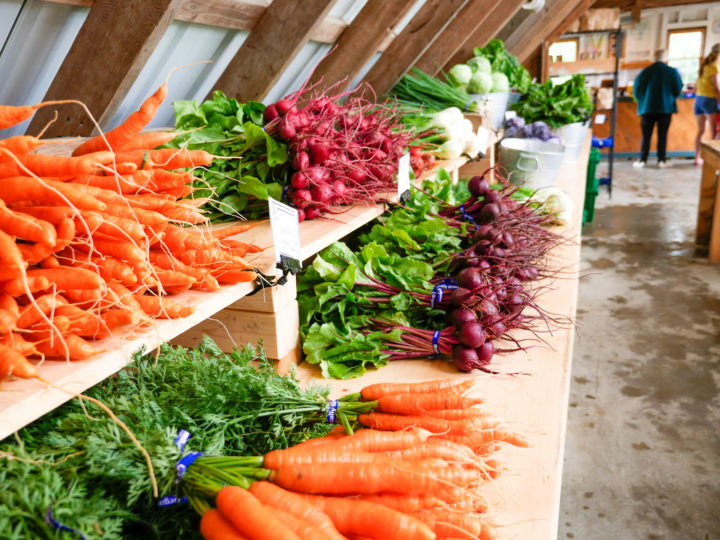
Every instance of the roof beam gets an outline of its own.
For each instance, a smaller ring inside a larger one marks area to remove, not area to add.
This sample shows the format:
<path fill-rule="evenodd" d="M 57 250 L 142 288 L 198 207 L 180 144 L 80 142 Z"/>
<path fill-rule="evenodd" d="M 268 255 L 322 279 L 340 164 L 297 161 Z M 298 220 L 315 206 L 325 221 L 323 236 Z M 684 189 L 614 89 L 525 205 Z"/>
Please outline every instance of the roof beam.
<path fill-rule="evenodd" d="M 484 19 L 459 47 L 454 52 L 445 63 L 444 68 L 445 71 L 449 70 L 453 65 L 465 62 L 474 55 L 473 51 L 474 47 L 484 47 L 518 12 L 525 0 L 500 0 L 495 6 L 487 15 Z"/>
<path fill-rule="evenodd" d="M 394 85 L 415 63 L 422 55 L 434 38 L 442 32 L 468 0 L 427 0 L 423 6 L 411 21 L 386 49 L 382 56 L 362 80 L 371 86 L 378 95 L 388 92 Z M 447 36 L 448 40 L 453 37 Z"/>
<path fill-rule="evenodd" d="M 582 0 L 572 12 L 553 29 L 543 41 L 548 43 L 548 46 L 557 40 L 561 36 L 562 36 L 571 25 L 580 18 L 581 15 L 593 4 L 594 0 Z"/>
<path fill-rule="evenodd" d="M 84 103 L 101 126 L 106 126 L 119 107 L 134 82 L 173 19 L 182 0 L 95 0 L 84 23 L 44 97 L 45 101 L 53 100 L 76 99 Z M 65 105 L 55 108 L 42 109 L 34 116 L 27 133 L 38 133 L 51 119 L 53 111 L 57 109 L 60 120 L 51 125 L 45 133 L 44 137 L 87 136 L 93 132 L 94 125 L 78 105 Z"/>
<path fill-rule="evenodd" d="M 641 10 L 646 9 L 669 7 L 703 3 L 712 3 L 712 0 L 596 0 L 592 7 L 595 8 L 619 8 L 624 11 L 627 11 L 636 8 Z"/>
<path fill-rule="evenodd" d="M 299 51 L 308 41 L 312 33 L 322 22 L 334 4 L 336 0 L 274 0 L 264 11 L 246 39 L 213 88 L 222 89 L 227 95 L 235 97 L 242 102 L 253 100 L 260 101 L 266 96 Z"/>
<path fill-rule="evenodd" d="M 322 79 L 326 87 L 344 79 L 344 82 L 336 89 L 340 91 L 345 90 L 381 47 L 391 33 L 393 28 L 415 3 L 415 0 L 369 0 L 351 23 L 342 33 L 337 41 L 335 50 L 316 69 L 311 79 L 310 85 Z"/>

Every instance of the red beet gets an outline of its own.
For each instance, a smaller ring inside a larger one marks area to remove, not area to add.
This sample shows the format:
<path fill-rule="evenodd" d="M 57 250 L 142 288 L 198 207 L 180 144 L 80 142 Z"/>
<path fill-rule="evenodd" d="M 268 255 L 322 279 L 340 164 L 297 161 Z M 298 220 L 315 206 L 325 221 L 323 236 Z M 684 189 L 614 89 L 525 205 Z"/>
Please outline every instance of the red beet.
<path fill-rule="evenodd" d="M 463 372 L 470 372 L 480 365 L 479 360 L 476 350 L 460 345 L 453 349 L 453 361 L 458 369 Z"/>
<path fill-rule="evenodd" d="M 468 347 L 475 349 L 484 343 L 485 339 L 485 332 L 483 327 L 478 322 L 469 322 L 460 327 L 458 333 L 460 342 Z"/>

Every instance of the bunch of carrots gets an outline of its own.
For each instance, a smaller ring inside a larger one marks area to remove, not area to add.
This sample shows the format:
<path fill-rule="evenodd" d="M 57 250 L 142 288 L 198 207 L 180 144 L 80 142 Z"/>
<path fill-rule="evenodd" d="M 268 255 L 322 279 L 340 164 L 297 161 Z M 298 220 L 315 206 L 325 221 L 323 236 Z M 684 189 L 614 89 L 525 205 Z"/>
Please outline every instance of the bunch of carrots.
<path fill-rule="evenodd" d="M 38 378 L 37 368 L 27 358 L 82 360 L 97 353 L 90 340 L 107 337 L 117 328 L 125 325 L 152 324 L 151 319 L 186 317 L 194 308 L 169 300 L 167 296 L 190 289 L 217 290 L 220 285 L 254 280 L 256 275 L 243 256 L 260 251 L 259 247 L 228 238 L 251 228 L 244 224 L 217 230 L 199 226 L 207 220 L 198 209 L 204 200 L 180 199 L 192 193 L 193 167 L 210 165 L 214 156 L 206 152 L 183 149 L 154 149 L 178 135 L 171 132 L 140 133 L 154 116 L 167 93 L 167 81 L 121 125 L 78 146 L 71 156 L 55 156 L 34 152 L 46 142 L 30 135 L 0 139 L 0 380 L 10 375 L 26 378 Z M 30 117 L 38 107 L 56 102 L 24 107 L 0 106 L 0 129 L 8 128 Z"/>
<path fill-rule="evenodd" d="M 475 407 L 482 400 L 468 395 L 474 380 L 440 380 L 414 384 L 381 384 L 368 386 L 361 392 L 364 398 L 378 403 L 379 412 L 359 416 L 360 422 L 373 428 L 357 430 L 349 436 L 340 425 L 325 437 L 309 440 L 284 450 L 275 450 L 261 457 L 222 457 L 200 456 L 189 466 L 180 484 L 180 491 L 202 515 L 201 531 L 206 540 L 351 539 L 359 540 L 490 539 L 495 537 L 493 524 L 488 516 L 488 504 L 479 490 L 499 474 L 502 466 L 490 456 L 506 443 L 524 447 L 529 445 L 522 436 L 502 429 L 497 419 Z"/>

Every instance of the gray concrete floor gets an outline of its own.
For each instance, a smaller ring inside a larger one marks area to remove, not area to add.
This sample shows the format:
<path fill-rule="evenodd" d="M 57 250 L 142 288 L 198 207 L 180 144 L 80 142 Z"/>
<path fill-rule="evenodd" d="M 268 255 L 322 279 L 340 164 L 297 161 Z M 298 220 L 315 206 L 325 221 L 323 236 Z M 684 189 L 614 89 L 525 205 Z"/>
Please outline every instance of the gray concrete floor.
<path fill-rule="evenodd" d="M 687 161 L 676 161 L 673 168 L 661 170 L 652 165 L 640 171 L 632 168 L 629 161 L 616 162 L 612 200 L 603 187 L 597 199 L 594 223 L 584 226 L 576 346 L 574 353 L 558 539 L 598 540 L 675 539 L 701 540 L 720 539 L 720 279 L 720 268 L 695 255 L 694 235 L 700 172 Z"/>

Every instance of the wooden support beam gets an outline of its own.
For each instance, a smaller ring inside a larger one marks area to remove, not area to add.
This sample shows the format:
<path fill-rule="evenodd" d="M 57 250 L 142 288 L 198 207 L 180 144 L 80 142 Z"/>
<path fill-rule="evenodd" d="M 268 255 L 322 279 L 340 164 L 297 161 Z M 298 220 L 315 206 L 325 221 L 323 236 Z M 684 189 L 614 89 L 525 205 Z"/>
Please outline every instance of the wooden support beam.
<path fill-rule="evenodd" d="M 464 6 L 468 0 L 427 0 L 423 6 L 411 21 L 386 49 L 382 56 L 362 80 L 371 86 L 378 95 L 388 92 L 394 85 L 415 63 L 421 56 L 435 37 L 442 33 L 458 12 Z"/>
<path fill-rule="evenodd" d="M 584 12 L 588 10 L 595 0 L 582 0 L 571 13 L 556 26 L 548 35 L 543 42 L 547 42 L 548 47 L 564 34 L 567 29 L 576 21 L 577 21 Z"/>
<path fill-rule="evenodd" d="M 502 0 L 472 0 L 464 6 L 441 34 L 437 36 L 420 58 L 415 64 L 419 69 L 433 76 L 437 74 L 447 62 L 464 43 L 463 36 L 470 36 L 484 21 L 498 4 L 502 3 Z"/>
<path fill-rule="evenodd" d="M 318 81 L 322 78 L 325 86 L 329 86 L 345 78 L 344 83 L 338 87 L 339 91 L 346 89 L 352 82 L 362 69 L 373 57 L 391 33 L 393 28 L 415 3 L 415 0 L 369 0 L 351 23 L 342 33 L 336 43 L 336 49 L 317 68 L 311 80 L 311 84 Z"/>
<path fill-rule="evenodd" d="M 251 100 L 261 101 L 272 88 L 295 56 L 307 42 L 311 34 L 322 22 L 334 4 L 336 0 L 274 0 L 266 9 L 214 87 L 243 102 Z"/>
<path fill-rule="evenodd" d="M 508 39 L 506 43 L 508 50 L 517 56 L 520 62 L 524 62 L 559 24 L 570 15 L 573 10 L 585 0 L 548 0 L 542 9 L 528 17 L 513 33 Z"/>
<path fill-rule="evenodd" d="M 631 10 L 635 5 L 642 9 L 682 6 L 684 5 L 704 3 L 712 3 L 712 0 L 596 0 L 592 7 L 595 8 L 619 8 L 624 11 Z"/>
<path fill-rule="evenodd" d="M 76 99 L 84 102 L 101 126 L 105 127 L 119 106 L 173 19 L 182 0 L 96 0 L 45 96 L 44 100 Z M 65 105 L 58 108 L 41 109 L 35 116 L 28 130 L 29 134 L 37 134 L 52 119 L 53 111 L 58 110 L 59 118 L 45 133 L 45 137 L 78 136 L 90 135 L 95 127 L 78 105 Z"/>
<path fill-rule="evenodd" d="M 525 0 L 500 0 L 485 18 L 455 51 L 452 55 L 446 62 L 443 69 L 446 71 L 456 64 L 465 62 L 474 55 L 473 51 L 474 47 L 483 47 L 513 18 L 519 13 L 520 8 Z"/>

